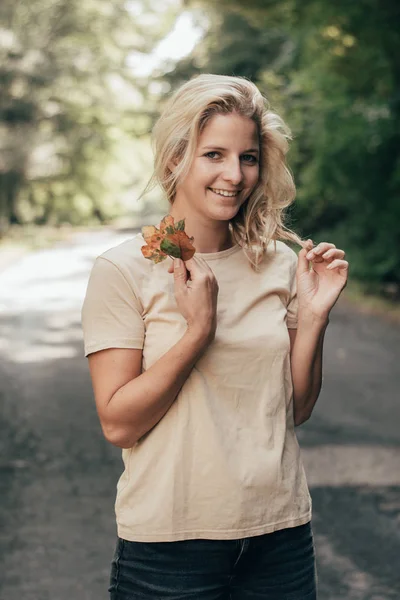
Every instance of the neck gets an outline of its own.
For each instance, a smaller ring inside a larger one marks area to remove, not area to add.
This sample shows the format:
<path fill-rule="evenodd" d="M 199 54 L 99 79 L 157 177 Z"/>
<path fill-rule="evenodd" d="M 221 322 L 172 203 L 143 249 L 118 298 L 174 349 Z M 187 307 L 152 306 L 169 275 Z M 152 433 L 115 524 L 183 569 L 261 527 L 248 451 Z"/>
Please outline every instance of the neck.
<path fill-rule="evenodd" d="M 193 236 L 194 240 L 193 244 L 199 253 L 213 253 L 228 249 L 234 245 L 229 227 L 229 221 L 214 221 L 205 219 L 203 216 L 179 209 L 179 207 L 172 205 L 170 209 L 169 214 L 174 217 L 175 223 L 182 219 L 185 219 L 185 231 L 189 237 Z"/>

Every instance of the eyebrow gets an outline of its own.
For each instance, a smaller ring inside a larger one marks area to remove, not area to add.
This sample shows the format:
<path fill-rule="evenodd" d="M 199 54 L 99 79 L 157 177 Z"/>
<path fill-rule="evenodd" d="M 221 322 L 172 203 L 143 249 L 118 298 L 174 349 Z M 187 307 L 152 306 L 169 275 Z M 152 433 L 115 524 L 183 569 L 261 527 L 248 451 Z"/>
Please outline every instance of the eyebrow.
<path fill-rule="evenodd" d="M 226 148 L 212 145 L 208 145 L 210 146 L 204 146 L 202 149 L 204 150 L 209 149 L 226 151 Z M 243 151 L 242 154 L 245 153 L 253 152 L 255 153 L 259 153 L 259 149 L 255 148 L 251 148 Z"/>

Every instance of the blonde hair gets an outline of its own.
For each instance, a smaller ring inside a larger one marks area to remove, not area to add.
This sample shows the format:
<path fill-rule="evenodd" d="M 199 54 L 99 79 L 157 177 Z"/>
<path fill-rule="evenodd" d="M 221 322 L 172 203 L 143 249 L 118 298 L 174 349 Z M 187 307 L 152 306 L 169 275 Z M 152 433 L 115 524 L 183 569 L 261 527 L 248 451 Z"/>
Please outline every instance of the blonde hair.
<path fill-rule="evenodd" d="M 153 130 L 153 142 L 155 158 L 154 172 L 144 193 L 157 184 L 164 190 L 170 203 L 174 201 L 177 183 L 186 176 L 193 160 L 199 137 L 208 122 L 214 115 L 235 113 L 250 118 L 257 124 L 260 144 L 260 170 L 259 181 L 250 195 L 230 222 L 230 227 L 233 241 L 242 246 L 252 266 L 256 271 L 271 240 L 283 239 L 304 246 L 299 236 L 284 225 L 284 211 L 294 200 L 296 192 L 294 182 L 285 160 L 291 133 L 284 121 L 275 113 L 271 111 L 268 102 L 254 83 L 244 78 L 209 74 L 203 74 L 193 78 L 180 87 L 167 102 Z M 178 163 L 173 173 L 167 166 Z"/>

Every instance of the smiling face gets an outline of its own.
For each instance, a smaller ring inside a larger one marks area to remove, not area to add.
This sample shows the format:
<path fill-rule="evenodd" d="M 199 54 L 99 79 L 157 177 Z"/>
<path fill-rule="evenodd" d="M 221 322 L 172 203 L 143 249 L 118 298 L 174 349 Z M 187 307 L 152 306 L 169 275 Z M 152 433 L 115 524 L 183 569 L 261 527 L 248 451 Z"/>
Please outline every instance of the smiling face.
<path fill-rule="evenodd" d="M 187 176 L 177 185 L 174 203 L 187 210 L 193 210 L 200 216 L 214 220 L 230 220 L 236 215 L 241 205 L 245 202 L 258 182 L 259 174 L 259 148 L 258 131 L 256 123 L 249 118 L 234 113 L 226 115 L 217 114 L 209 120 L 199 138 L 194 158 Z"/>

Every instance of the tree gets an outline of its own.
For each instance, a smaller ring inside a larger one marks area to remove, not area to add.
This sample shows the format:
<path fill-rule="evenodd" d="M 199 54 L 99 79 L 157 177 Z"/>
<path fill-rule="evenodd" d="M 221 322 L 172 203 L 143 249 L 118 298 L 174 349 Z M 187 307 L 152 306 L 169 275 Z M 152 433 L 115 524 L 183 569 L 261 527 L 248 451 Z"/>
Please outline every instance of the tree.
<path fill-rule="evenodd" d="M 128 161 L 129 154 L 140 156 L 135 145 L 138 136 L 147 134 L 150 122 L 146 113 L 145 102 L 148 92 L 145 81 L 135 79 L 129 66 L 129 57 L 134 53 L 149 53 L 168 27 L 178 7 L 170 6 L 155 15 L 151 0 L 139 0 L 128 2 L 124 0 L 31 0 L 27 2 L 3 0 L 0 10 L 2 24 L 0 51 L 0 121 L 1 135 L 0 182 L 0 235 L 11 222 L 77 222 L 83 218 L 105 218 L 115 212 L 118 200 L 126 187 L 136 180 L 141 181 L 143 168 L 138 159 Z"/>
<path fill-rule="evenodd" d="M 165 75 L 173 84 L 199 71 L 250 76 L 287 120 L 295 138 L 288 158 L 298 186 L 298 198 L 291 213 L 291 222 L 304 236 L 329 240 L 346 249 L 351 260 L 353 276 L 369 281 L 400 282 L 400 143 L 400 4 L 393 0 L 361 0 L 354 4 L 343 0 L 332 3 L 324 0 L 256 0 L 248 4 L 238 0 L 220 0 L 217 7 L 209 0 L 186 3 L 207 13 L 210 25 L 203 41 L 185 61 L 177 65 L 175 72 Z"/>

